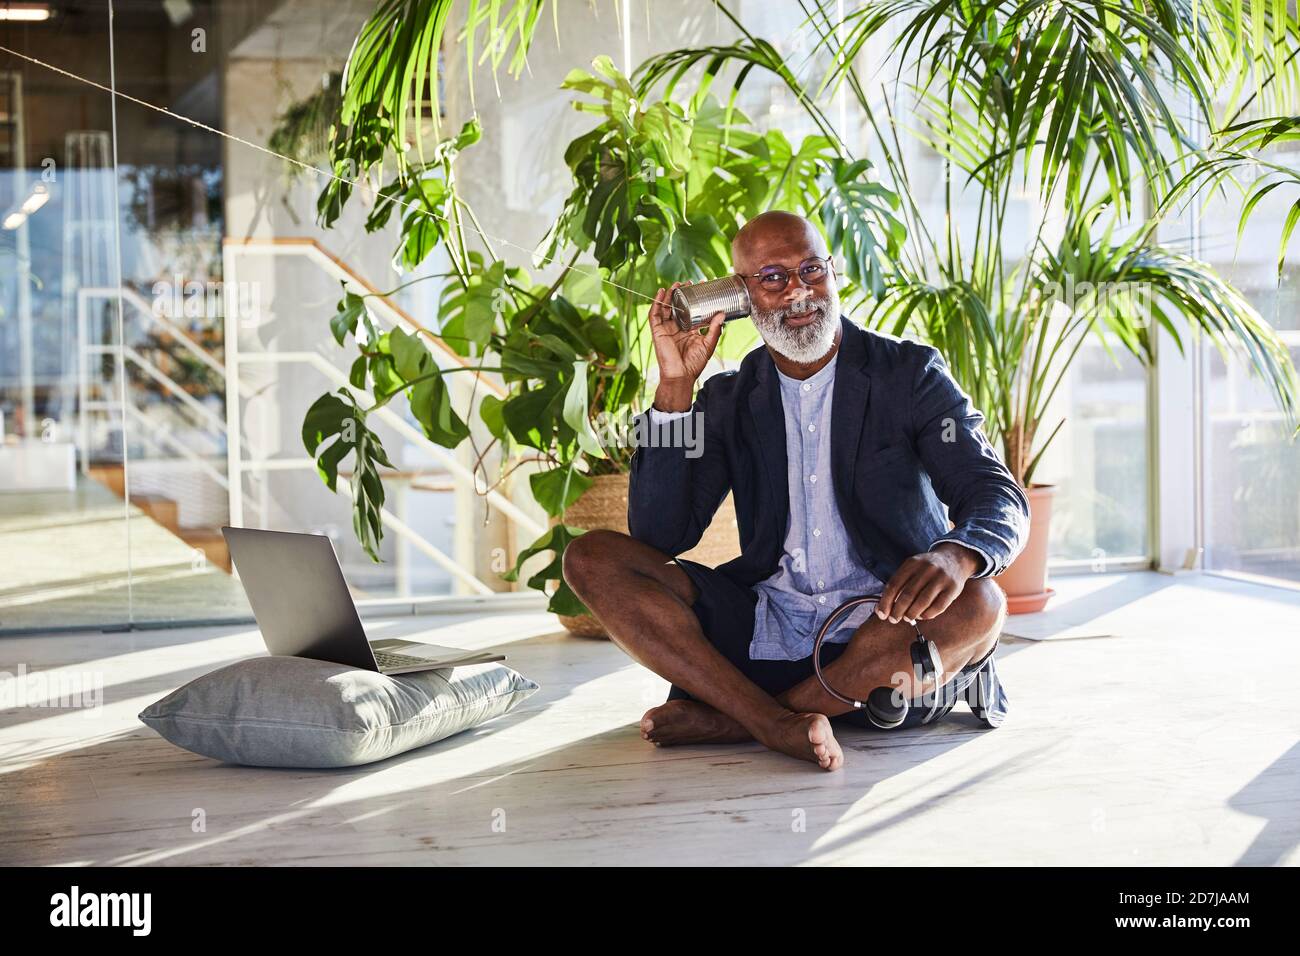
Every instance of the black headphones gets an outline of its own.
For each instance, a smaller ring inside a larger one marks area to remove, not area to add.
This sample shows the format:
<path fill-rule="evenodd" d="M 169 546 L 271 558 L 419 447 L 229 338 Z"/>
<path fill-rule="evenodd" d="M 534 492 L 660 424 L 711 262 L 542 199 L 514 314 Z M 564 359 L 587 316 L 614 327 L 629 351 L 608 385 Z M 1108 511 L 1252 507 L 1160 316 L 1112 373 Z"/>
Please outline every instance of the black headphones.
<path fill-rule="evenodd" d="M 865 603 L 878 602 L 882 592 L 848 599 L 836 608 L 821 627 L 815 639 L 812 656 L 816 676 L 828 694 L 858 710 L 862 710 L 873 725 L 881 729 L 894 729 L 904 722 L 911 710 L 911 701 L 900 698 L 897 689 L 887 686 L 876 687 L 863 701 L 844 695 L 830 686 L 823 673 L 820 658 L 822 643 L 837 619 L 853 608 Z M 936 683 L 930 708 L 922 723 L 927 724 L 934 718 L 940 707 L 940 695 L 937 679 L 943 668 L 937 646 L 923 636 L 917 624 L 912 623 L 917 638 L 910 646 L 914 672 L 918 685 L 933 677 Z"/>

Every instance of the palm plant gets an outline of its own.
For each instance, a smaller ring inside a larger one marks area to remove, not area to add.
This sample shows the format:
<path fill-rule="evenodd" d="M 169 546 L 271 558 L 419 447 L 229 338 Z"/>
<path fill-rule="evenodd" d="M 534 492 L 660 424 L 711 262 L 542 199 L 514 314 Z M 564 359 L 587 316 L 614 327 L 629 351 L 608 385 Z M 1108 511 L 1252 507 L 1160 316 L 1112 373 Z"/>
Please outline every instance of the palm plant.
<path fill-rule="evenodd" d="M 834 90 L 852 95 L 874 134 L 888 185 L 902 197 L 909 238 L 887 275 L 885 293 L 873 305 L 869 321 L 896 334 L 912 333 L 940 347 L 957 379 L 986 413 L 990 438 L 1001 442 L 1008 465 L 1025 485 L 1062 423 L 1045 422 L 1049 404 L 1085 341 L 1096 339 L 1152 363 L 1155 327 L 1166 328 L 1180 348 L 1187 329 L 1204 335 L 1223 351 L 1243 350 L 1293 420 L 1300 397 L 1292 361 L 1275 333 L 1242 295 L 1205 264 L 1156 241 L 1157 227 L 1207 154 L 1192 137 L 1185 111 L 1203 127 L 1215 130 L 1219 97 L 1239 103 L 1241 74 L 1255 74 L 1259 87 L 1293 91 L 1296 24 L 1284 5 L 1216 0 L 1193 4 L 1170 0 L 868 0 L 840 21 L 831 2 L 802 2 L 809 26 L 832 57 L 819 86 L 801 84 L 787 65 L 720 3 L 743 37 L 733 45 L 673 51 L 647 64 L 637 78 L 643 92 L 699 63 L 713 76 L 729 60 L 741 66 L 736 85 L 763 69 L 783 81 L 819 128 L 829 128 L 819 104 Z M 913 182 L 905 144 L 910 138 L 935 151 L 943 164 L 939 216 L 923 209 L 924 198 Z M 876 100 L 856 68 L 861 52 L 878 39 L 886 44 L 897 73 Z M 1018 255 L 1011 247 L 1008 207 L 1015 196 L 1029 196 L 1044 210 L 1032 239 Z M 960 229 L 963 201 L 977 207 L 973 224 Z M 909 123 L 892 104 L 907 100 Z"/>
<path fill-rule="evenodd" d="M 1268 115 L 1232 122 L 1221 128 L 1216 135 L 1216 146 L 1179 183 L 1167 204 L 1204 192 L 1207 196 L 1222 195 L 1234 189 L 1241 201 L 1237 233 L 1239 242 L 1252 215 L 1274 190 L 1282 189 L 1294 195 L 1300 192 L 1300 167 L 1283 163 L 1272 157 L 1271 151 L 1280 146 L 1300 144 L 1300 115 Z M 1300 219 L 1300 195 L 1291 201 L 1280 232 L 1276 265 L 1280 280 L 1290 240 Z"/>

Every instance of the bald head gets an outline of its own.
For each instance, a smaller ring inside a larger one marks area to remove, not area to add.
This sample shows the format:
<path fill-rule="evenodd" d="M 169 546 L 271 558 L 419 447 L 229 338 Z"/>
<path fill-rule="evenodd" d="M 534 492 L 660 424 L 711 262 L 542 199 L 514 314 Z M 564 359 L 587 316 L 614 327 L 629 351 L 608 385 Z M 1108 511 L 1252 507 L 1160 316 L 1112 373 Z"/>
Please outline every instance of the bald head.
<path fill-rule="evenodd" d="M 732 242 L 733 270 L 743 278 L 749 293 L 752 319 L 764 342 L 787 374 L 799 367 L 813 370 L 829 358 L 837 344 L 840 327 L 840 302 L 832 268 L 801 272 L 802 263 L 813 257 L 828 259 L 830 254 L 819 231 L 809 220 L 789 212 L 768 211 L 745 223 Z M 772 283 L 755 277 L 766 269 L 769 276 L 780 276 L 780 271 L 767 267 L 779 267 L 787 276 Z"/>
<path fill-rule="evenodd" d="M 774 210 L 763 213 L 748 221 L 737 233 L 732 244 L 733 269 L 740 274 L 753 274 L 768 265 L 783 265 L 793 267 L 810 256 L 827 257 L 828 251 L 823 238 L 811 221 L 801 216 L 783 211 Z"/>

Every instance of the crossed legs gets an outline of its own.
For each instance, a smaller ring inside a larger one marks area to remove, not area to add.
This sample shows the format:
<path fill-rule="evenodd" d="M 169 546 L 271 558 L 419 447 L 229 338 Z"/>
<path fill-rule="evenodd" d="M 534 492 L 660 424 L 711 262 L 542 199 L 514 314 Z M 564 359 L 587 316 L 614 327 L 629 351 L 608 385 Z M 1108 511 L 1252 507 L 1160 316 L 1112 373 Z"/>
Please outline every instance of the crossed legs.
<path fill-rule="evenodd" d="M 591 531 L 569 544 L 564 558 L 564 579 L 605 627 L 612 640 L 634 660 L 688 692 L 695 699 L 672 701 L 648 711 L 642 721 L 642 736 L 660 745 L 757 740 L 769 748 L 810 761 L 827 770 L 839 769 L 844 758 L 827 719 L 852 709 L 828 694 L 814 676 L 774 698 L 761 690 L 710 644 L 691 608 L 698 595 L 692 580 L 662 552 L 629 536 L 609 531 Z M 860 697 L 881 685 L 900 686 L 914 697 L 927 688 L 911 687 L 909 643 L 913 638 L 912 626 L 882 621 L 874 617 L 857 630 L 842 654 L 823 670 L 833 687 Z M 988 580 L 970 580 L 957 600 L 939 617 L 926 623 L 925 634 L 939 647 L 944 673 L 949 675 L 985 653 L 996 643 L 1005 606 L 999 589 Z"/>
<path fill-rule="evenodd" d="M 775 750 L 813 762 L 826 770 L 839 769 L 843 756 L 824 714 L 791 711 L 756 686 L 708 642 L 691 607 L 698 593 L 687 575 L 661 552 L 624 534 L 591 530 L 565 548 L 564 579 L 604 625 L 612 640 L 634 660 L 690 693 L 697 700 L 728 720 L 727 728 L 741 727 L 746 735 Z"/>

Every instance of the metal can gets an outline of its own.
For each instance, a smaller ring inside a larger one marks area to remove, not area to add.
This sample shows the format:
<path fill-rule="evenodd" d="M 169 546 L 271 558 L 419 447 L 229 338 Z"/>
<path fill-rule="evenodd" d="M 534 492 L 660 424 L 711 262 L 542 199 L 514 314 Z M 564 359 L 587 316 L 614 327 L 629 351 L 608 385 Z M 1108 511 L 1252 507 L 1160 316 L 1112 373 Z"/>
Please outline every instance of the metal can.
<path fill-rule="evenodd" d="M 680 330 L 689 331 L 705 325 L 714 313 L 724 312 L 724 321 L 750 316 L 751 303 L 747 287 L 743 279 L 737 275 L 730 275 L 722 278 L 680 287 L 674 290 L 671 297 L 671 306 L 673 317 Z"/>

